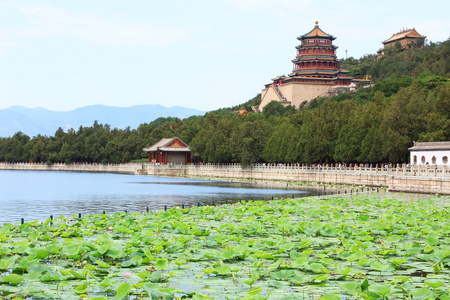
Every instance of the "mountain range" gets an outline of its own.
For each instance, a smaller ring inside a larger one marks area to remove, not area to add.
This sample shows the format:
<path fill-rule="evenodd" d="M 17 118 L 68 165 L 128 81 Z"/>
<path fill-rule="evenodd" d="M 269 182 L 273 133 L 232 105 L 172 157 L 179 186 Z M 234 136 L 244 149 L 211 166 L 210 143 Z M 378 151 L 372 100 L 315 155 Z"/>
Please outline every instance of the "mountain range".
<path fill-rule="evenodd" d="M 81 126 L 92 126 L 95 120 L 103 124 L 108 124 L 113 128 L 123 129 L 127 127 L 134 129 L 143 123 L 148 123 L 160 117 L 176 117 L 183 119 L 195 115 L 204 115 L 206 112 L 178 106 L 170 107 L 166 107 L 159 105 L 141 105 L 126 107 L 120 107 L 100 105 L 86 106 L 69 111 L 53 111 L 42 108 L 29 108 L 21 106 L 14 106 L 4 109 L 0 109 L 0 137 L 9 137 L 20 131 L 31 137 L 41 134 L 42 135 L 53 136 L 59 127 L 66 131 L 70 128 L 77 130 Z"/>

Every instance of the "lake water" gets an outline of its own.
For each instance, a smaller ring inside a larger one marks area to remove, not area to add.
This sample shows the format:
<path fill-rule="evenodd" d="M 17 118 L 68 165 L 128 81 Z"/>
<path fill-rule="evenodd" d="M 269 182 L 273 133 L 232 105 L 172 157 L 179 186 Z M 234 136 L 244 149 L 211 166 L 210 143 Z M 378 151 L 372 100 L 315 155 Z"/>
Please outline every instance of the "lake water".
<path fill-rule="evenodd" d="M 147 208 L 151 211 L 178 206 L 192 207 L 198 205 L 207 205 L 244 200 L 254 200 L 287 197 L 301 197 L 318 194 L 314 189 L 306 190 L 262 188 L 251 184 L 163 177 L 100 173 L 62 172 L 40 171 L 9 171 L 0 170 L 0 224 L 19 222 L 23 217 L 25 221 L 43 220 L 52 215 L 56 218 L 61 215 L 70 216 L 74 214 L 95 214 L 121 212 L 145 212 Z"/>

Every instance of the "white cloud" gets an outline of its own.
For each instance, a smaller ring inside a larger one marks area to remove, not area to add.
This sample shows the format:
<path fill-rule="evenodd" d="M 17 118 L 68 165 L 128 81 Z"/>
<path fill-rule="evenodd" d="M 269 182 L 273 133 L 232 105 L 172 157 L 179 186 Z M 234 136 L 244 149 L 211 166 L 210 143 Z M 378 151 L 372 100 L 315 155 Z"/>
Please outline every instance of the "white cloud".
<path fill-rule="evenodd" d="M 64 36 L 75 37 L 90 43 L 108 46 L 161 46 L 171 44 L 178 40 L 188 37 L 185 29 L 178 28 L 171 25 L 161 24 L 156 25 L 150 23 L 113 20 L 104 19 L 98 16 L 86 14 L 78 14 L 70 13 L 63 9 L 53 7 L 49 5 L 31 5 L 19 7 L 19 12 L 28 18 L 28 26 L 15 33 L 17 36 L 26 37 L 42 37 L 59 35 Z"/>

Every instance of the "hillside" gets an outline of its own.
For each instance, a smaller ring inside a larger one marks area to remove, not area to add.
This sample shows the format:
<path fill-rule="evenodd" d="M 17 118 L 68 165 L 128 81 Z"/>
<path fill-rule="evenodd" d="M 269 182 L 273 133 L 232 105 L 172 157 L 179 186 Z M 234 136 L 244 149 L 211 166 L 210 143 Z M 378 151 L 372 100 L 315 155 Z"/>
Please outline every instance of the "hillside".
<path fill-rule="evenodd" d="M 350 59 L 343 62 L 355 77 L 371 76 L 373 85 L 351 92 L 346 92 L 330 98 L 315 98 L 310 104 L 299 109 L 284 107 L 278 102 L 269 103 L 262 114 L 250 112 L 251 106 L 259 103 L 260 95 L 238 106 L 216 110 L 201 116 L 193 116 L 183 119 L 170 117 L 157 119 L 149 123 L 143 123 L 135 129 L 112 129 L 110 125 L 99 123 L 67 132 L 60 130 L 52 137 L 39 136 L 34 138 L 19 133 L 10 138 L 0 139 L 0 161 L 83 162 L 123 162 L 146 157 L 141 148 L 152 145 L 160 139 L 177 136 L 190 145 L 193 159 L 197 161 L 220 163 L 237 163 L 246 164 L 259 162 L 278 163 L 332 163 L 336 162 L 353 163 L 408 162 L 409 156 L 408 147 L 412 146 L 413 142 L 450 141 L 450 40 L 440 43 L 427 45 L 420 49 L 410 49 L 400 52 L 387 53 L 381 61 L 376 61 L 374 55 L 368 55 L 358 60 Z M 249 112 L 246 116 L 238 115 L 233 111 L 246 108 Z"/>
<path fill-rule="evenodd" d="M 11 136 L 20 131 L 28 136 L 45 135 L 50 136 L 54 134 L 59 127 L 65 130 L 70 128 L 77 129 L 81 126 L 91 126 L 96 119 L 99 123 L 108 124 L 113 128 L 118 128 L 123 129 L 128 127 L 135 128 L 140 124 L 145 122 L 149 122 L 161 117 L 172 117 L 185 118 L 194 115 L 203 115 L 205 112 L 193 109 L 176 106 L 170 108 L 159 105 L 142 105 L 127 107 L 117 107 L 100 105 L 84 106 L 71 111 L 62 112 L 49 110 L 42 108 L 28 108 L 20 106 L 15 106 L 5 109 L 0 110 L 0 137 L 6 137 Z"/>

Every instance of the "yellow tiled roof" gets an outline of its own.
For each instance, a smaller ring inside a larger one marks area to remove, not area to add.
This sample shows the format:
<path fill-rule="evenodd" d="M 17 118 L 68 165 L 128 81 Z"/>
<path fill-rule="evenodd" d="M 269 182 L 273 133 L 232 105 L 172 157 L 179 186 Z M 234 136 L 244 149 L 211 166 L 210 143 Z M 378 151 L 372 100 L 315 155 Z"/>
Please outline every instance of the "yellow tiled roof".
<path fill-rule="evenodd" d="M 417 38 L 426 38 L 426 36 L 424 36 L 420 35 L 414 28 L 412 29 L 407 29 L 392 35 L 392 37 L 381 43 L 385 44 L 388 43 L 404 38 L 408 37 Z"/>
<path fill-rule="evenodd" d="M 319 28 L 318 21 L 317 22 L 316 20 L 314 29 L 302 36 L 300 37 L 315 37 L 313 36 L 326 37 L 333 38 L 334 40 L 334 37 L 326 33 L 322 30 Z"/>

